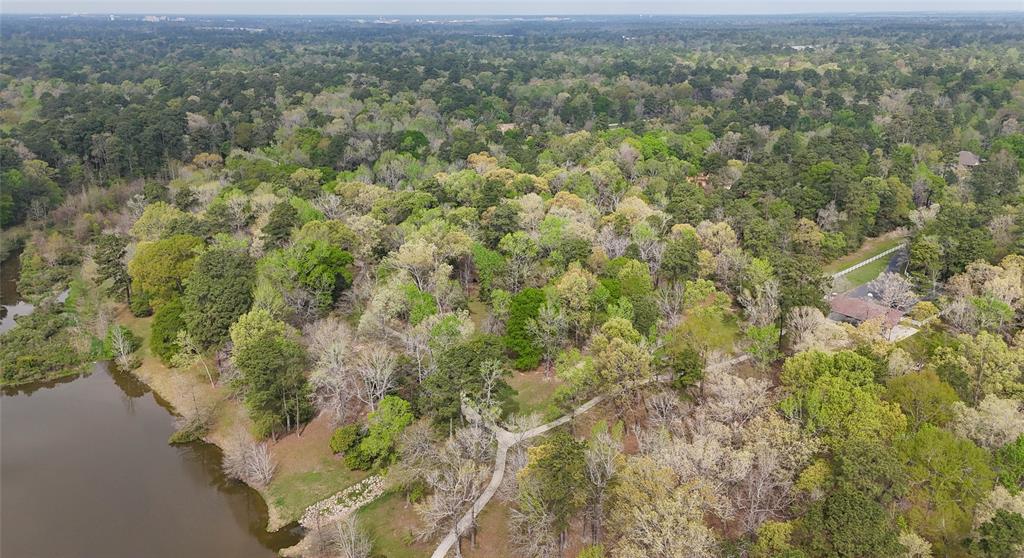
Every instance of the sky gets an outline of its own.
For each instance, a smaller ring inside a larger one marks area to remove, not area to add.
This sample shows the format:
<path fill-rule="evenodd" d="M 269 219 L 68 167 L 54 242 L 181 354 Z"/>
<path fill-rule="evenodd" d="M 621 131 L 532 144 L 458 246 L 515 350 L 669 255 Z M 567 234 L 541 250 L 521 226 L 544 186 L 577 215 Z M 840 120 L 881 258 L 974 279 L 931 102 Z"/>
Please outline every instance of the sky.
<path fill-rule="evenodd" d="M 0 13 L 94 13 L 169 14 L 345 14 L 374 15 L 465 14 L 514 14 L 518 15 L 563 14 L 710 14 L 830 13 L 917 11 L 937 12 L 1024 11 L 1024 0 L 715 0 L 503 0 L 375 0 L 371 1 L 327 0 L 1 0 Z"/>

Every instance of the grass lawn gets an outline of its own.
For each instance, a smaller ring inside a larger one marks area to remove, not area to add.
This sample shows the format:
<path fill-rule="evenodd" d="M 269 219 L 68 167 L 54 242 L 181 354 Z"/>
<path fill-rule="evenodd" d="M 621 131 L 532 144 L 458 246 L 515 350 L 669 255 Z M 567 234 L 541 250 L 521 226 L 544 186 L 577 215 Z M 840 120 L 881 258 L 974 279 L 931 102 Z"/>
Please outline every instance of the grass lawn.
<path fill-rule="evenodd" d="M 357 511 L 357 516 L 362 527 L 367 530 L 373 541 L 373 556 L 391 558 L 418 558 L 430 556 L 434 548 L 432 542 L 415 542 L 415 534 L 419 526 L 418 518 L 412 505 L 408 503 L 402 494 L 387 494 Z"/>
<path fill-rule="evenodd" d="M 369 476 L 366 471 L 355 471 L 348 468 L 341 457 L 336 456 L 330 451 L 329 442 L 333 429 L 326 417 L 320 416 L 304 427 L 300 433 L 291 433 L 271 443 L 270 447 L 278 466 L 275 478 L 265 490 L 265 497 L 271 510 L 270 515 L 271 531 L 299 519 L 307 507 L 347 488 Z"/>
<path fill-rule="evenodd" d="M 366 476 L 366 472 L 349 470 L 341 459 L 325 458 L 317 464 L 313 470 L 289 474 L 278 474 L 265 491 L 267 500 L 273 511 L 268 530 L 283 526 L 298 520 L 309 506 L 351 486 Z"/>
<path fill-rule="evenodd" d="M 899 232 L 891 232 L 877 237 L 871 238 L 866 240 L 859 249 L 833 261 L 824 266 L 824 271 L 830 274 L 835 273 L 896 246 L 905 240 L 905 233 Z M 865 266 L 866 269 L 872 266 Z"/>
<path fill-rule="evenodd" d="M 539 413 L 546 418 L 550 413 L 560 414 L 553 404 L 555 392 L 562 382 L 552 374 L 550 378 L 546 376 L 543 366 L 536 370 L 528 372 L 517 372 L 507 381 L 518 393 L 516 400 L 519 405 L 519 414 L 526 414 Z"/>
<path fill-rule="evenodd" d="M 837 279 L 837 285 L 842 285 L 842 291 L 851 289 L 867 283 L 878 277 L 887 266 L 891 258 L 880 258 Z"/>
<path fill-rule="evenodd" d="M 475 548 L 471 546 L 468 539 L 463 541 L 463 555 L 467 558 L 497 558 L 510 556 L 509 529 L 509 509 L 505 503 L 497 499 L 492 499 L 477 518 L 477 535 Z"/>

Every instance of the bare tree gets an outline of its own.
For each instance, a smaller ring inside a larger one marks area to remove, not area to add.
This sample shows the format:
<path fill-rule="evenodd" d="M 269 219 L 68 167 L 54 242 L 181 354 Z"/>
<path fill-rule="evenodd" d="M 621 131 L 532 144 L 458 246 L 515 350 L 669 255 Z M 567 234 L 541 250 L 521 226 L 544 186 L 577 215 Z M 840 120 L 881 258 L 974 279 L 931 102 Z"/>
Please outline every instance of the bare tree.
<path fill-rule="evenodd" d="M 915 304 L 918 300 L 913 291 L 913 284 L 901 274 L 885 272 L 869 284 L 868 288 L 877 295 L 879 301 L 887 307 L 902 310 L 906 310 Z"/>
<path fill-rule="evenodd" d="M 841 224 L 848 218 L 846 213 L 837 209 L 834 199 L 826 207 L 819 210 L 817 214 L 817 223 L 822 230 L 826 232 L 836 232 Z"/>
<path fill-rule="evenodd" d="M 356 391 L 351 371 L 353 354 L 351 333 L 342 321 L 334 318 L 326 318 L 309 325 L 304 329 L 310 355 L 315 359 L 315 365 L 309 381 L 314 388 L 313 402 L 320 411 L 329 413 L 337 423 L 343 421 L 349 410 L 351 398 Z"/>
<path fill-rule="evenodd" d="M 763 284 L 755 288 L 754 292 L 744 289 L 738 297 L 738 302 L 744 309 L 752 326 L 762 327 L 775 323 L 780 311 L 779 302 L 779 282 L 775 279 L 770 279 Z"/>
<path fill-rule="evenodd" d="M 258 443 L 245 439 L 238 441 L 232 446 L 226 449 L 222 465 L 226 475 L 258 488 L 266 487 L 273 478 L 276 468 L 266 443 Z"/>
<path fill-rule="evenodd" d="M 457 556 L 461 557 L 461 540 L 463 533 L 458 531 L 458 523 L 461 516 L 473 503 L 484 482 L 486 472 L 471 460 L 463 458 L 453 452 L 447 451 L 442 454 L 444 463 L 430 471 L 426 476 L 426 481 L 433 493 L 423 502 L 415 507 L 422 521 L 423 528 L 417 535 L 422 539 L 427 539 L 438 533 L 453 533 L 456 537 L 455 551 Z"/>
<path fill-rule="evenodd" d="M 343 518 L 323 526 L 316 527 L 310 535 L 309 546 L 318 552 L 322 556 L 329 556 L 333 558 L 369 558 L 372 551 L 372 541 L 366 532 L 358 523 L 355 514 L 351 513 Z"/>
<path fill-rule="evenodd" d="M 589 498 L 590 502 L 591 538 L 595 543 L 601 540 L 602 532 L 602 525 L 607 489 L 616 471 L 616 462 L 622 450 L 622 444 L 606 428 L 598 431 L 588 445 L 585 453 L 586 471 L 591 491 Z"/>
<path fill-rule="evenodd" d="M 327 219 L 336 220 L 340 220 L 348 215 L 348 211 L 344 204 L 343 197 L 333 194 L 325 194 L 316 198 L 313 202 L 314 207 L 321 211 Z"/>
<path fill-rule="evenodd" d="M 133 361 L 132 355 L 133 349 L 131 340 L 125 328 L 120 326 L 115 326 L 110 331 L 111 348 L 112 348 L 117 365 L 123 370 L 131 370 Z"/>
<path fill-rule="evenodd" d="M 394 355 L 388 347 L 382 344 L 374 344 L 360 351 L 355 367 L 361 381 L 357 394 L 360 400 L 369 406 L 372 412 L 376 406 L 394 387 L 397 371 L 397 363 Z"/>
<path fill-rule="evenodd" d="M 568 320 L 564 311 L 556 305 L 544 304 L 540 308 L 536 319 L 530 319 L 527 324 L 527 331 L 536 341 L 541 348 L 543 357 L 546 367 L 547 373 L 551 374 L 553 361 L 565 342 L 568 332 Z"/>

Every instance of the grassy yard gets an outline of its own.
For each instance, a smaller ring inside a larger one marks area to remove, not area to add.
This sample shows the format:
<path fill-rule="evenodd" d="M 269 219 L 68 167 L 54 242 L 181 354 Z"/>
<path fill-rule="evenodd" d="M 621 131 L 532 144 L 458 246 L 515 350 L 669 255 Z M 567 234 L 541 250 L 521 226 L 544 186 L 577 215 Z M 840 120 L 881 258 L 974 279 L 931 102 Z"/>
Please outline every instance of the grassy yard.
<path fill-rule="evenodd" d="M 555 392 L 562 382 L 552 374 L 551 377 L 547 377 L 543 367 L 530 372 L 514 373 L 508 382 L 518 393 L 516 399 L 519 405 L 519 414 L 526 414 L 539 413 L 546 418 L 550 414 L 558 415 L 559 411 L 553 406 Z"/>
<path fill-rule="evenodd" d="M 881 258 L 836 279 L 837 291 L 845 291 L 867 283 L 878 277 L 885 269 L 892 257 L 888 258 Z"/>
<path fill-rule="evenodd" d="M 874 256 L 898 245 L 905 240 L 905 233 L 896 231 L 872 238 L 866 240 L 859 249 L 831 262 L 824 267 L 824 272 L 832 274 L 847 268 L 859 262 Z M 869 269 L 872 266 L 864 266 Z"/>
<path fill-rule="evenodd" d="M 389 494 L 378 499 L 359 510 L 357 516 L 363 528 L 367 530 L 373 541 L 373 556 L 391 558 L 418 558 L 430 556 L 434 546 L 429 542 L 415 542 L 415 535 L 419 527 L 418 519 L 412 505 L 407 502 L 402 494 Z"/>

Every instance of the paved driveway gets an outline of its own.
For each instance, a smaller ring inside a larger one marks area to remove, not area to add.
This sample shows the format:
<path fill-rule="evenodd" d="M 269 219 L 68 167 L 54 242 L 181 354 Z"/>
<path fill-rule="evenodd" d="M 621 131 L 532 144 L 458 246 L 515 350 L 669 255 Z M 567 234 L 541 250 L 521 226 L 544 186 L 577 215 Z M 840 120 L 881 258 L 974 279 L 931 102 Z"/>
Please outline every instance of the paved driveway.
<path fill-rule="evenodd" d="M 909 261 L 908 251 L 905 246 L 903 249 L 893 252 L 885 269 L 882 273 L 888 272 L 893 273 L 903 274 Z M 874 300 L 867 295 L 871 292 L 869 288 L 870 283 L 866 283 L 844 293 L 847 297 Z"/>

